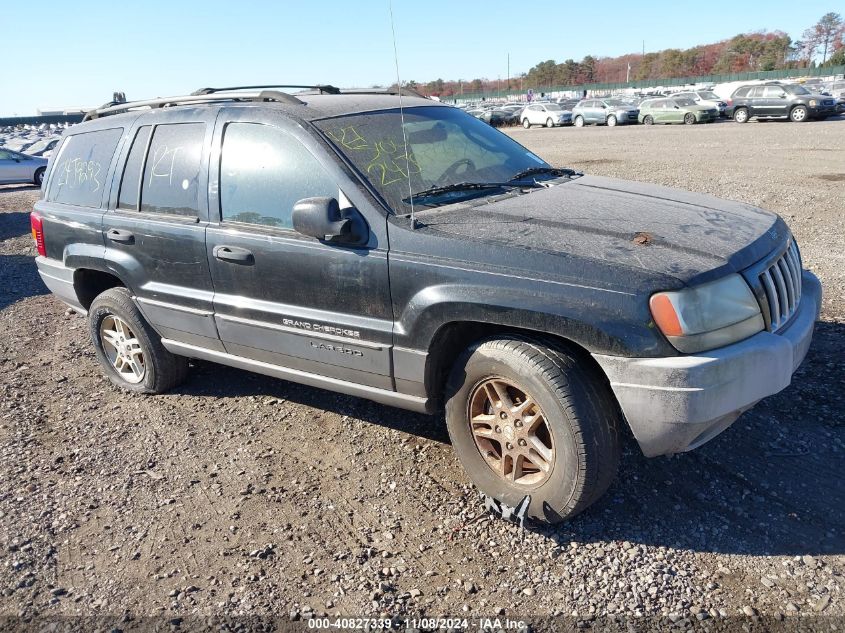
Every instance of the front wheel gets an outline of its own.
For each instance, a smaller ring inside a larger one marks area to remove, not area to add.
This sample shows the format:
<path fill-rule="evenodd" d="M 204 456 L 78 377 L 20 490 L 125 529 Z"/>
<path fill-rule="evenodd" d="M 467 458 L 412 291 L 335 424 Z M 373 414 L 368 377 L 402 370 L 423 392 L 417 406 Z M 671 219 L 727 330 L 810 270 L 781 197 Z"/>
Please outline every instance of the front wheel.
<path fill-rule="evenodd" d="M 696 118 L 694 114 L 692 113 L 687 113 L 684 117 L 684 124 L 688 125 L 692 125 L 696 123 Z"/>
<path fill-rule="evenodd" d="M 474 345 L 464 352 L 453 368 L 447 385 L 446 420 L 453 447 L 469 476 L 483 493 L 510 507 L 516 508 L 527 495 L 531 497 L 525 516 L 552 524 L 571 518 L 597 500 L 607 489 L 615 476 L 620 454 L 618 431 L 621 417 L 615 401 L 604 379 L 585 357 L 526 338 L 491 338 Z"/>
<path fill-rule="evenodd" d="M 172 354 L 164 348 L 158 335 L 148 324 L 134 303 L 128 290 L 124 288 L 112 288 L 99 295 L 92 304 L 89 311 L 89 330 L 95 349 L 96 356 L 110 381 L 118 387 L 133 392 L 158 394 L 165 392 L 182 382 L 187 374 L 187 359 Z"/>
<path fill-rule="evenodd" d="M 525 129 L 529 129 L 531 126 L 531 124 L 528 119 L 529 118 L 525 118 L 522 120 L 522 124 Z"/>
<path fill-rule="evenodd" d="M 806 107 L 800 105 L 793 108 L 790 112 L 789 118 L 793 122 L 803 122 L 807 120 L 808 116 L 808 111 Z"/>
<path fill-rule="evenodd" d="M 584 127 L 584 120 L 582 116 L 579 115 L 575 117 L 574 122 L 574 126 L 579 128 Z"/>
<path fill-rule="evenodd" d="M 553 128 L 554 126 L 554 121 L 550 118 L 548 118 L 545 125 L 548 128 Z"/>
<path fill-rule="evenodd" d="M 654 124 L 654 120 L 652 116 L 648 115 L 644 117 L 643 122 L 646 125 L 652 125 Z"/>
<path fill-rule="evenodd" d="M 609 127 L 613 127 L 617 125 L 617 117 L 614 115 L 609 115 L 607 119 L 607 124 Z"/>

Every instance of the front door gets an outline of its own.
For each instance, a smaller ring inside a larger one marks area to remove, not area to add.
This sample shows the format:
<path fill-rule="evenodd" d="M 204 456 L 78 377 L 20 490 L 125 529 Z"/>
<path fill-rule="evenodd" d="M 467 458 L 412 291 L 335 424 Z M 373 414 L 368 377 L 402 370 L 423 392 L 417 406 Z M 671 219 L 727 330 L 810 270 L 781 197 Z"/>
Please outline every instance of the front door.
<path fill-rule="evenodd" d="M 16 153 L 6 150 L 0 149 L 0 182 L 19 182 L 32 179 L 30 166 Z"/>
<path fill-rule="evenodd" d="M 136 123 L 121 153 L 119 164 L 125 164 L 123 172 L 114 178 L 109 212 L 103 216 L 105 256 L 109 266 L 127 283 L 141 311 L 163 338 L 207 348 L 222 350 L 213 321 L 211 277 L 205 250 L 205 232 L 207 224 L 207 164 L 214 119 L 212 108 L 175 109 L 157 124 L 145 124 L 143 115 Z"/>
<path fill-rule="evenodd" d="M 306 375 L 306 382 L 327 378 L 393 390 L 390 363 L 393 321 L 389 289 L 385 217 L 332 158 L 326 145 L 276 112 L 256 113 L 253 108 L 223 108 L 214 133 L 214 159 L 211 168 L 210 207 L 215 220 L 207 231 L 207 254 L 215 291 L 214 306 L 217 329 L 227 354 L 289 369 Z M 363 247 L 326 243 L 293 231 L 292 208 L 298 200 L 309 197 L 335 197 L 343 209 L 354 205 L 369 226 L 369 239 Z"/>

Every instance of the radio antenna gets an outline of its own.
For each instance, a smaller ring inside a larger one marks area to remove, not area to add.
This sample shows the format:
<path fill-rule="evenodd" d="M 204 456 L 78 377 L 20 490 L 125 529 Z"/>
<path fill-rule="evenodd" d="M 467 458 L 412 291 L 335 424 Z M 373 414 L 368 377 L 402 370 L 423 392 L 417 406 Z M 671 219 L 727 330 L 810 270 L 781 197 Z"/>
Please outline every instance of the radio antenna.
<path fill-rule="evenodd" d="M 410 221 L 412 231 L 416 228 L 413 194 L 410 171 L 410 162 L 404 116 L 404 112 L 402 98 L 402 85 L 400 77 L 399 65 L 394 22 L 392 4 L 392 0 L 389 0 L 389 9 L 394 55 L 397 83 L 397 90 L 399 98 L 400 119 L 401 123 L 406 164 L 406 172 L 408 184 L 410 207 Z"/>

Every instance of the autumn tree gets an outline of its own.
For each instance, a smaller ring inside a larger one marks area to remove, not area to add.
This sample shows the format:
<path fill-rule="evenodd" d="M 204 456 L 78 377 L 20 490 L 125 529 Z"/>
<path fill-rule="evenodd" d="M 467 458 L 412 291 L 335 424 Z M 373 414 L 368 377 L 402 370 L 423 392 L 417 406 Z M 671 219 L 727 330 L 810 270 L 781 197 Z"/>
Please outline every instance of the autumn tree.
<path fill-rule="evenodd" d="M 829 51 L 834 50 L 836 41 L 841 41 L 843 34 L 843 20 L 840 14 L 834 12 L 830 12 L 821 17 L 820 21 L 806 30 L 803 35 L 803 39 L 811 58 L 820 51 L 822 52 L 822 63 L 824 64 L 827 60 Z"/>

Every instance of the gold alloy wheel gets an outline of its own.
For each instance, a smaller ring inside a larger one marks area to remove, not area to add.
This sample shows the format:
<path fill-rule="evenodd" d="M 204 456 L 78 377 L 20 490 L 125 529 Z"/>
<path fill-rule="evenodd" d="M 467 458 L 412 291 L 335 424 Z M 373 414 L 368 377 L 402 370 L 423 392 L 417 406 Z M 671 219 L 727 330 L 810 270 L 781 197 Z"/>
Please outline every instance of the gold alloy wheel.
<path fill-rule="evenodd" d="M 550 475 L 554 466 L 555 452 L 550 429 L 544 414 L 533 398 L 523 389 L 507 379 L 495 377 L 484 380 L 473 389 L 469 400 L 468 415 L 471 432 L 477 448 L 487 464 L 499 477 L 511 483 L 524 486 L 535 486 L 544 482 Z"/>
<path fill-rule="evenodd" d="M 112 366 L 125 381 L 136 384 L 142 381 L 146 372 L 144 352 L 138 339 L 128 324 L 116 315 L 110 314 L 103 319 L 100 328 L 100 337 L 105 354 Z"/>

